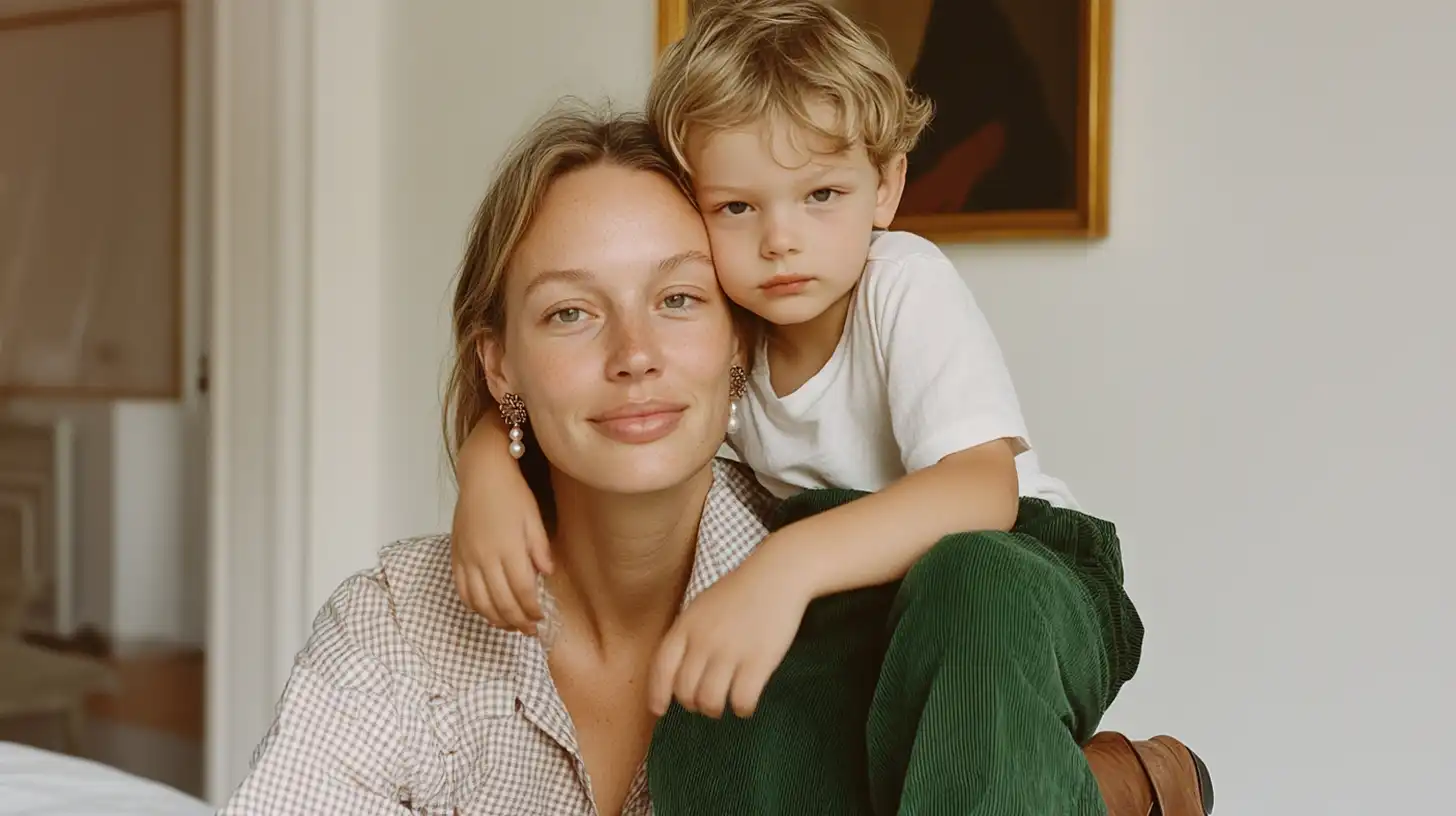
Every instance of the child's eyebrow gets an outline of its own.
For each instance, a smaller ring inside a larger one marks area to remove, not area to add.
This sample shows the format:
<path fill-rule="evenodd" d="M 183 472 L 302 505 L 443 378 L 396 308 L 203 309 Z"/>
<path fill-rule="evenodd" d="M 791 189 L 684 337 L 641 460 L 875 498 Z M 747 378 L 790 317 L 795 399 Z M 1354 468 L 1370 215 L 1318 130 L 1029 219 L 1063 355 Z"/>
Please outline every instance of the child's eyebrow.
<path fill-rule="evenodd" d="M 700 185 L 695 185 L 696 192 L 700 194 L 705 193 L 728 194 L 740 194 L 749 191 L 749 188 L 729 185 Z"/>
<path fill-rule="evenodd" d="M 797 184 L 808 185 L 821 183 L 827 178 L 853 170 L 846 164 L 826 164 L 820 163 L 811 171 L 794 180 Z M 719 184 L 695 184 L 695 192 L 699 195 L 723 195 L 738 196 L 751 194 L 758 191 L 753 187 L 746 186 Z M 796 169 L 791 169 L 792 172 L 800 172 Z"/>

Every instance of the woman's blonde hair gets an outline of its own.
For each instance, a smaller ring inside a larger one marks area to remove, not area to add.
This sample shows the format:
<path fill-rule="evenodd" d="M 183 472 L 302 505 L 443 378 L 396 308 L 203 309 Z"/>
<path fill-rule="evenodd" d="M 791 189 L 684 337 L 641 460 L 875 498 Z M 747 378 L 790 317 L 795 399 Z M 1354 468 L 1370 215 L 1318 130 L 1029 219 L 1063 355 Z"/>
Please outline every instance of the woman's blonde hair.
<path fill-rule="evenodd" d="M 530 227 L 551 184 L 572 172 L 602 164 L 657 173 L 684 190 L 669 156 L 642 116 L 595 110 L 567 101 L 537 122 L 505 155 L 476 213 L 455 290 L 452 309 L 454 359 L 444 401 L 444 432 L 447 453 L 453 472 L 460 447 L 478 422 L 499 409 L 490 392 L 479 353 L 482 340 L 492 335 L 499 337 L 505 328 L 504 277 L 519 244 Z M 544 512 L 549 514 L 549 473 L 528 426 L 522 469 Z"/>
<path fill-rule="evenodd" d="M 823 0 L 719 0 L 694 11 L 684 37 L 665 51 L 648 92 L 647 115 L 679 165 L 690 174 L 685 155 L 686 142 L 694 130 L 713 132 L 783 117 L 798 128 L 828 140 L 836 152 L 862 143 L 876 167 L 882 169 L 897 155 L 909 153 L 931 116 L 931 104 L 908 88 L 883 43 Z M 814 122 L 812 105 L 827 101 L 837 112 L 837 120 L 829 126 Z"/>

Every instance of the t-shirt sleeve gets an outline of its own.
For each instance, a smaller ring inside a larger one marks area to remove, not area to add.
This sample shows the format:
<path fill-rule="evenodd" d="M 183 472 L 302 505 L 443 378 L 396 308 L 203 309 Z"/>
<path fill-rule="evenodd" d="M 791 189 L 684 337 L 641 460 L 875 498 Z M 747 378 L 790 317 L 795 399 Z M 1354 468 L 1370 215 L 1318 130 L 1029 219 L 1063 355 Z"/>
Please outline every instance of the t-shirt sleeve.
<path fill-rule="evenodd" d="M 865 277 L 866 297 L 873 315 L 894 434 L 906 472 L 916 472 L 951 454 L 1003 438 L 1011 440 L 1015 454 L 1029 449 L 1026 429 L 1013 383 L 997 340 L 971 292 L 947 257 L 932 254 L 916 254 L 872 267 Z"/>

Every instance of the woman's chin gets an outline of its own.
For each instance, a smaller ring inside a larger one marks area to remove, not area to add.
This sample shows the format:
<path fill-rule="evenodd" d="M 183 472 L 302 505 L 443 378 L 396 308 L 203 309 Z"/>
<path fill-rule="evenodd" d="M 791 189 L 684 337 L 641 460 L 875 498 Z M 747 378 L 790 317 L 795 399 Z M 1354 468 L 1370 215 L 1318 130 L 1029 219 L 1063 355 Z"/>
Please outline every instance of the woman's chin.
<path fill-rule="evenodd" d="M 583 484 L 607 492 L 619 494 L 641 494 L 665 491 L 684 485 L 709 465 L 718 449 L 683 451 L 680 446 L 614 446 L 582 459 L 581 467 L 571 468 L 571 475 Z"/>

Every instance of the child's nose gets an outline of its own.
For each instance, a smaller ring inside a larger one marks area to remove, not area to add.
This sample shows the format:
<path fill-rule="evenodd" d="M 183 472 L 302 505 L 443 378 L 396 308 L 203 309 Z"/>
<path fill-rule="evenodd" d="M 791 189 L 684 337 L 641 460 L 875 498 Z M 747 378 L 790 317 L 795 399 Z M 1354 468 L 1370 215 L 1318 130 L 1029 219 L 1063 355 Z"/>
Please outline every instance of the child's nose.
<path fill-rule="evenodd" d="M 797 253 L 799 249 L 796 232 L 786 219 L 781 218 L 767 219 L 761 243 L 762 253 L 766 258 L 774 259 Z"/>

